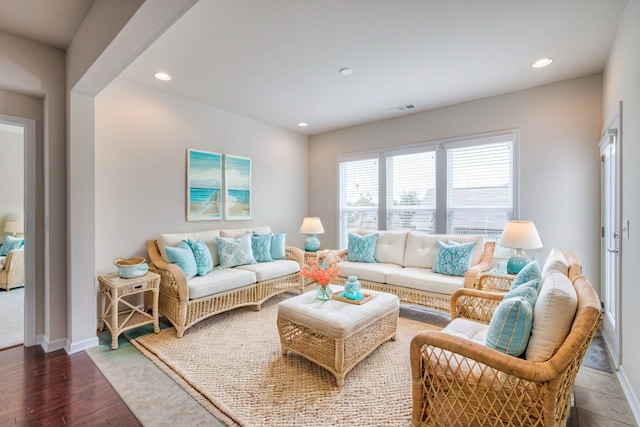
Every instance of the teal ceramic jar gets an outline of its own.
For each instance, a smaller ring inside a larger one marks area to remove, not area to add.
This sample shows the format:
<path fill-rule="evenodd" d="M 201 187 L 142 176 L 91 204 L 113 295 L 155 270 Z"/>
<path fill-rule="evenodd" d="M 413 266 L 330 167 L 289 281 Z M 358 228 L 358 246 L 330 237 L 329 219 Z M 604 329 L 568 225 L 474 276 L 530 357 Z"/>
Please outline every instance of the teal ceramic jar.
<path fill-rule="evenodd" d="M 364 298 L 360 291 L 362 286 L 358 280 L 357 276 L 349 276 L 344 286 L 344 290 L 343 297 L 354 300 L 360 300 Z"/>

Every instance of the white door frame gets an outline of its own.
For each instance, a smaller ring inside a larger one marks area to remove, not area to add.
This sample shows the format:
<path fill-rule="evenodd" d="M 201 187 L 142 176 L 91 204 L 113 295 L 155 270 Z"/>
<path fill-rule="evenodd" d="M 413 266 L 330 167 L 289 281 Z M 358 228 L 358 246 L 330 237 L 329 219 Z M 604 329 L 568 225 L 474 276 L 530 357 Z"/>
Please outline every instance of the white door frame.
<path fill-rule="evenodd" d="M 20 117 L 0 114 L 0 122 L 23 127 L 24 131 L 24 204 L 25 252 L 25 279 L 24 346 L 30 346 L 36 345 L 36 250 L 36 124 L 36 120 Z"/>
<path fill-rule="evenodd" d="M 604 337 L 616 368 L 622 363 L 621 356 L 622 333 L 621 318 L 621 288 L 620 284 L 621 272 L 622 238 L 621 173 L 621 154 L 622 102 L 620 102 L 618 113 L 603 131 L 603 136 L 599 145 L 602 162 L 602 192 L 601 197 L 602 203 L 602 227 L 601 262 L 602 266 L 601 281 L 601 296 L 604 312 L 602 327 Z"/>

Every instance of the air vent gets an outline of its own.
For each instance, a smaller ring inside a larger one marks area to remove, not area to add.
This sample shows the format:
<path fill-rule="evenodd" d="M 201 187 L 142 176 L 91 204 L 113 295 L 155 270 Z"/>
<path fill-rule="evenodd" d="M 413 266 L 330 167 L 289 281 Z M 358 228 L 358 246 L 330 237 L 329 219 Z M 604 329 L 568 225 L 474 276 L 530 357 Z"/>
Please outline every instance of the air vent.
<path fill-rule="evenodd" d="M 396 111 L 401 112 L 411 110 L 416 108 L 417 107 L 413 104 L 407 104 L 405 105 L 394 107 L 387 109 L 387 111 Z"/>

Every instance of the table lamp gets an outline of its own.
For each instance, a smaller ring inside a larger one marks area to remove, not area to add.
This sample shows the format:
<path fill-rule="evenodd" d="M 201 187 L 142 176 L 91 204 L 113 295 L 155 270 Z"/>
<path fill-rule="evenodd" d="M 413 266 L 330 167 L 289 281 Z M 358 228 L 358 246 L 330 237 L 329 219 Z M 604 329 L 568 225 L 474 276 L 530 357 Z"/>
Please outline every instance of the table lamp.
<path fill-rule="evenodd" d="M 23 222 L 17 221 L 7 221 L 5 224 L 4 228 L 4 232 L 9 234 L 9 233 L 13 236 L 20 234 L 20 235 L 24 233 L 24 227 Z"/>
<path fill-rule="evenodd" d="M 523 221 L 515 220 L 506 222 L 506 224 L 499 242 L 500 246 L 514 249 L 513 256 L 507 261 L 507 274 L 516 274 L 531 260 L 524 252 L 525 249 L 537 249 L 543 246 L 535 225 L 532 221 Z"/>
<path fill-rule="evenodd" d="M 317 217 L 305 217 L 303 221 L 302 225 L 300 229 L 300 233 L 310 235 L 306 238 L 304 247 L 306 251 L 311 252 L 316 252 L 320 247 L 320 242 L 316 234 L 320 234 L 324 233 L 324 229 L 319 218 Z"/>

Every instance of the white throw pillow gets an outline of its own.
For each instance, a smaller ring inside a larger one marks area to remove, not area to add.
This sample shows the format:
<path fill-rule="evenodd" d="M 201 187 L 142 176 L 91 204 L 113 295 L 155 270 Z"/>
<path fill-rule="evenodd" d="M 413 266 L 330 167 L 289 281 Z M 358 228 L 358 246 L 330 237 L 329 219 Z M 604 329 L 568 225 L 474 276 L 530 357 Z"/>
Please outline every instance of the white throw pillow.
<path fill-rule="evenodd" d="M 553 247 L 550 252 L 544 264 L 542 270 L 542 277 L 543 281 L 552 271 L 557 271 L 567 276 L 568 272 L 568 261 L 564 253 L 559 248 Z"/>
<path fill-rule="evenodd" d="M 577 308 L 577 294 L 574 287 L 567 276 L 557 271 L 551 271 L 544 280 L 534 308 L 533 319 L 533 324 L 529 341 L 526 351 L 526 359 L 533 362 L 542 362 L 548 360 L 559 348 L 566 338 L 571 328 Z"/>

